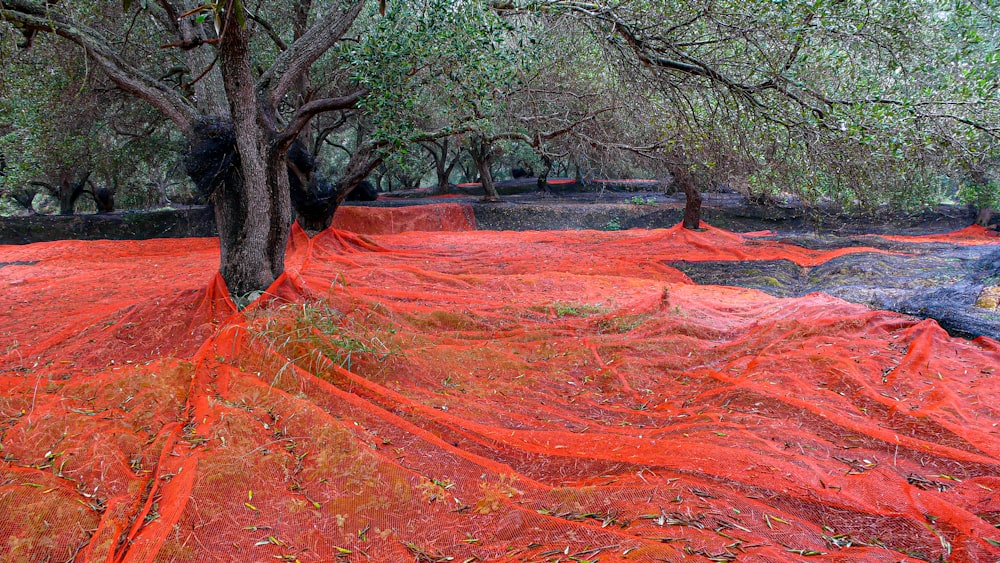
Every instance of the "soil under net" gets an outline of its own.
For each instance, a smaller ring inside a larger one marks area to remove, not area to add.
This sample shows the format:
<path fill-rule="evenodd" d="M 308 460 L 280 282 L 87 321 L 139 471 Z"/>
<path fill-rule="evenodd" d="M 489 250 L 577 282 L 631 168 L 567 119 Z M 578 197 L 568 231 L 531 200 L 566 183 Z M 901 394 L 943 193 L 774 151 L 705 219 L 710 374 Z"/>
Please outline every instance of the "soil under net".
<path fill-rule="evenodd" d="M 217 276 L 218 244 L 213 239 L 65 242 L 0 247 L 0 457 L 0 560 L 13 562 L 398 561 L 996 561 L 1000 556 L 1000 345 L 992 339 L 952 339 L 936 323 L 854 305 L 820 293 L 782 300 L 751 289 L 695 285 L 669 262 L 786 259 L 805 266 L 870 247 L 813 250 L 712 229 L 599 232 L 475 232 L 467 208 L 447 204 L 403 209 L 367 209 L 350 218 L 313 237 L 293 231 L 286 272 L 259 301 L 237 313 Z M 981 244 L 996 243 L 983 232 L 964 234 Z"/>

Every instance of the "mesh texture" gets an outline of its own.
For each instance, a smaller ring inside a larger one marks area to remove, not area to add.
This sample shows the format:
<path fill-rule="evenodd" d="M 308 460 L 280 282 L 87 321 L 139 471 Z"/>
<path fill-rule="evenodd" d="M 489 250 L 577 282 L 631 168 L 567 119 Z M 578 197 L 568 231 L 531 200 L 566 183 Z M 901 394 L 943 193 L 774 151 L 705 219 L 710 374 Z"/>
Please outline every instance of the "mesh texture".
<path fill-rule="evenodd" d="M 951 338 L 934 323 L 855 305 L 818 293 L 786 300 L 748 289 L 695 285 L 668 261 L 786 259 L 807 267 L 865 247 L 817 251 L 717 230 L 477 232 L 468 206 L 442 205 L 389 209 L 352 208 L 330 229 L 310 238 L 295 227 L 289 245 L 287 271 L 256 303 L 237 313 L 217 275 L 218 242 L 210 239 L 62 242 L 0 247 L 0 343 L 0 560 L 116 562 L 291 561 L 869 561 L 994 561 L 1000 559 L 999 343 Z M 964 230 L 951 237 L 967 244 L 996 244 L 984 230 Z"/>

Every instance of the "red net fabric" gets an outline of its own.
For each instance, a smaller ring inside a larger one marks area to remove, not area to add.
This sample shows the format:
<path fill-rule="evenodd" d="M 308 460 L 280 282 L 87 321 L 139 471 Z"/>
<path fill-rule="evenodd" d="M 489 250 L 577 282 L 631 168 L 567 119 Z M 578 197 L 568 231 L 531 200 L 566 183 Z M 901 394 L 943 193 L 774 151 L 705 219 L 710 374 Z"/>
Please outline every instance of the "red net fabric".
<path fill-rule="evenodd" d="M 218 277 L 216 241 L 66 242 L 0 248 L 0 343 L 0 560 L 7 561 L 762 561 L 799 561 L 810 556 L 830 561 L 992 561 L 1000 557 L 999 343 L 949 338 L 936 324 L 850 304 L 822 294 L 783 300 L 747 289 L 695 285 L 666 262 L 779 257 L 810 265 L 858 248 L 819 252 L 710 229 L 606 232 L 457 232 L 471 224 L 459 218 L 454 231 L 360 234 L 330 229 L 311 239 L 296 229 L 289 244 L 288 270 L 261 300 L 237 314 Z M 428 217 L 392 218 L 395 224 L 430 224 L 455 211 L 427 208 Z M 386 210 L 368 210 L 352 220 L 386 231 Z"/>
<path fill-rule="evenodd" d="M 912 236 L 900 236 L 882 235 L 883 238 L 904 242 L 942 242 L 960 245 L 975 245 L 987 243 L 993 244 L 1000 243 L 1000 236 L 997 232 L 978 225 L 974 225 L 949 233 L 932 235 Z"/>
<path fill-rule="evenodd" d="M 346 206 L 339 209 L 334 218 L 333 228 L 362 234 L 386 234 L 413 231 L 467 231 L 476 229 L 476 221 L 470 206 L 456 204 L 439 204 L 431 206 L 417 206 L 390 208 L 382 208 L 375 211 L 371 208 Z"/>

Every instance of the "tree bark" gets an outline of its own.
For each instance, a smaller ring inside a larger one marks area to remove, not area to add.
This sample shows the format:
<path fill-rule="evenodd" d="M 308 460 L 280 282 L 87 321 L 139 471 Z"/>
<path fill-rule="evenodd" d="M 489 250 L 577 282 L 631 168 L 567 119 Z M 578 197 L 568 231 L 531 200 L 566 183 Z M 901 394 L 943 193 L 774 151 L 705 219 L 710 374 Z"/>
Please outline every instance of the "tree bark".
<path fill-rule="evenodd" d="M 697 189 L 692 175 L 687 169 L 682 166 L 673 166 L 670 171 L 679 188 L 685 193 L 686 201 L 682 223 L 683 228 L 694 230 L 700 229 L 702 201 L 701 195 Z"/>
<path fill-rule="evenodd" d="M 98 213 L 110 213 L 114 211 L 114 190 L 106 187 L 94 188 L 92 185 L 92 191 L 89 192 L 94 200 Z"/>
<path fill-rule="evenodd" d="M 456 154 L 454 158 L 449 162 L 449 152 L 450 142 L 448 138 L 444 138 L 439 141 L 428 141 L 421 144 L 432 157 L 435 163 L 435 172 L 437 180 L 437 188 L 438 192 L 445 192 L 449 187 L 451 174 L 460 159 L 460 154 Z"/>
<path fill-rule="evenodd" d="M 500 202 L 500 197 L 495 186 L 490 169 L 490 162 L 488 158 L 476 162 L 484 194 L 483 202 Z"/>
<path fill-rule="evenodd" d="M 59 199 L 60 215 L 74 215 L 76 203 L 85 191 L 85 186 L 91 172 L 87 171 L 79 181 L 74 181 L 74 175 L 72 171 L 63 170 L 60 174 L 58 187 L 52 187 L 40 182 L 35 184 L 45 186 Z"/>
<path fill-rule="evenodd" d="M 993 217 L 994 211 L 992 207 L 983 205 L 983 201 L 978 203 L 977 216 L 974 224 L 978 226 L 989 227 Z M 979 166 L 974 166 L 970 172 L 972 181 L 976 186 L 983 187 L 988 186 L 990 182 L 985 169 Z"/>
<path fill-rule="evenodd" d="M 546 193 L 551 193 L 550 187 L 547 181 L 549 175 L 553 167 L 553 160 L 548 156 L 544 154 L 540 156 L 543 163 L 543 168 L 537 179 L 537 187 L 538 191 Z"/>
<path fill-rule="evenodd" d="M 339 181 L 336 199 L 336 205 L 330 212 L 330 216 L 327 227 L 337 207 L 344 202 L 353 190 L 377 167 L 383 162 L 383 157 L 376 147 L 370 145 L 357 149 L 346 165 Z"/>
<path fill-rule="evenodd" d="M 976 219 L 974 224 L 978 226 L 989 227 L 991 223 L 994 212 L 992 208 L 982 207 L 978 210 Z"/>
<path fill-rule="evenodd" d="M 221 245 L 220 271 L 235 299 L 245 302 L 253 299 L 253 292 L 263 291 L 283 272 L 285 247 L 290 229 L 289 183 L 284 152 L 273 147 L 268 138 L 274 132 L 266 131 L 252 71 L 248 31 L 235 17 L 229 16 L 220 42 L 219 61 L 232 118 L 238 156 L 239 179 L 212 194 Z M 235 0 L 234 13 L 242 13 L 242 2 Z"/>
<path fill-rule="evenodd" d="M 494 154 L 492 142 L 486 139 L 478 138 L 473 140 L 472 145 L 471 154 L 479 174 L 481 185 L 484 191 L 483 202 L 500 202 L 500 197 L 495 186 L 490 169 L 492 159 Z"/>
<path fill-rule="evenodd" d="M 579 189 L 586 189 L 586 178 L 583 172 L 583 169 L 579 163 L 575 161 L 575 179 Z"/>
<path fill-rule="evenodd" d="M 228 109 L 222 77 L 217 66 L 214 51 L 201 48 L 183 48 L 181 56 L 189 72 L 179 76 L 178 85 L 183 92 L 190 94 L 199 113 L 203 115 L 227 115 Z M 185 0 L 176 4 L 165 1 L 148 5 L 150 14 L 161 25 L 173 32 L 181 45 L 201 45 L 210 39 L 206 33 L 205 26 L 195 22 L 193 18 L 180 18 L 181 14 L 197 7 L 201 3 L 193 0 Z"/>
<path fill-rule="evenodd" d="M 294 41 L 300 40 L 308 30 L 308 19 L 311 8 L 312 0 L 300 0 L 295 3 L 295 7 L 293 23 L 293 37 Z M 293 99 L 296 107 L 301 107 L 309 102 L 311 85 L 310 77 L 308 67 L 301 75 L 293 87 Z M 306 124 L 300 131 L 300 135 L 306 139 L 312 139 L 312 133 L 310 125 Z"/>
<path fill-rule="evenodd" d="M 74 215 L 75 203 L 77 199 L 74 195 L 76 185 L 73 181 L 72 174 L 64 171 L 60 175 L 58 190 L 58 195 L 60 210 L 59 215 Z"/>

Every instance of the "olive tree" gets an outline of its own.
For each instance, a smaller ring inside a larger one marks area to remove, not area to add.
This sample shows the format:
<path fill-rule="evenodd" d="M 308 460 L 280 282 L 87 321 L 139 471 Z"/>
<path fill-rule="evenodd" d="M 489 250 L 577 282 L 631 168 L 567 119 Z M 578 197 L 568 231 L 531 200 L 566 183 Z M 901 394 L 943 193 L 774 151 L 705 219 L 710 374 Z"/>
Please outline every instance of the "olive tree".
<path fill-rule="evenodd" d="M 633 85 L 608 72 L 608 65 L 600 43 L 579 27 L 570 17 L 555 17 L 539 20 L 501 6 L 497 10 L 510 17 L 518 32 L 508 42 L 508 48 L 517 64 L 510 67 L 515 71 L 508 82 L 495 85 L 489 99 L 489 111 L 480 112 L 485 117 L 471 124 L 462 140 L 474 164 L 484 191 L 484 201 L 491 202 L 500 200 L 493 182 L 493 164 L 510 160 L 514 154 L 526 148 L 530 151 L 539 191 L 548 191 L 547 178 L 558 160 L 597 161 L 603 159 L 621 161 L 637 156 L 657 158 L 663 147 L 658 131 L 649 126 L 651 114 L 637 115 L 632 110 L 637 106 L 634 99 L 642 96 Z"/>
<path fill-rule="evenodd" d="M 284 253 L 292 218 L 291 190 L 296 187 L 304 193 L 301 203 L 322 206 L 328 215 L 388 152 L 408 142 L 445 134 L 421 129 L 419 120 L 399 118 L 419 111 L 421 101 L 432 91 L 461 93 L 446 98 L 453 109 L 439 125 L 442 130 L 478 116 L 459 101 L 481 95 L 490 73 L 502 68 L 496 36 L 506 30 L 497 17 L 480 3 L 400 2 L 379 5 L 365 0 L 301 1 L 249 5 L 242 0 L 218 0 L 201 4 L 190 0 L 92 1 L 54 3 L 25 0 L 1 0 L 0 20 L 17 26 L 27 36 L 49 33 L 76 45 L 121 90 L 154 106 L 193 142 L 189 168 L 198 184 L 210 194 L 221 241 L 221 272 L 233 296 L 252 296 L 269 286 L 284 270 Z M 349 109 L 365 112 L 376 125 L 375 135 L 355 151 L 337 183 L 314 181 L 315 162 L 303 151 L 290 163 L 296 140 L 316 115 Z"/>
<path fill-rule="evenodd" d="M 34 194 L 46 192 L 58 201 L 60 214 L 72 214 L 81 196 L 89 196 L 99 212 L 113 210 L 115 195 L 133 197 L 127 188 L 133 185 L 137 162 L 169 161 L 175 149 L 161 126 L 163 120 L 133 98 L 120 95 L 102 74 L 89 72 L 82 52 L 42 38 L 32 39 L 32 49 L 18 49 L 14 43 L 25 40 L 20 33 L 0 33 L 0 56 L 4 70 L 0 83 L 0 154 L 4 154 L 7 169 L 0 177 L 0 193 L 30 210 Z"/>

